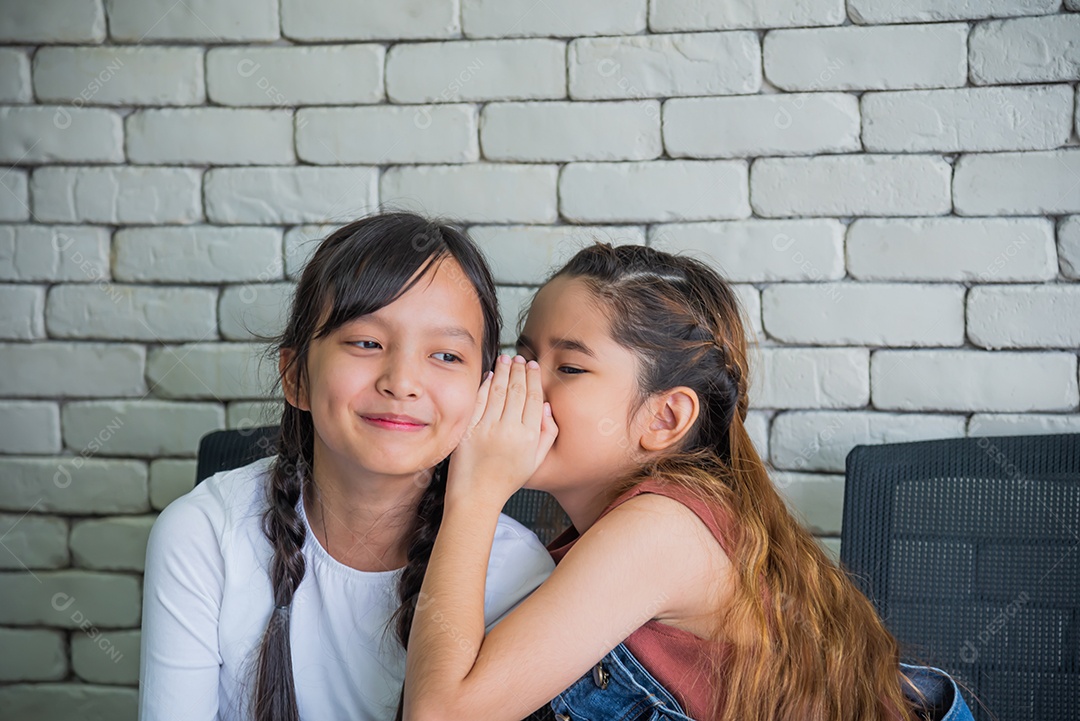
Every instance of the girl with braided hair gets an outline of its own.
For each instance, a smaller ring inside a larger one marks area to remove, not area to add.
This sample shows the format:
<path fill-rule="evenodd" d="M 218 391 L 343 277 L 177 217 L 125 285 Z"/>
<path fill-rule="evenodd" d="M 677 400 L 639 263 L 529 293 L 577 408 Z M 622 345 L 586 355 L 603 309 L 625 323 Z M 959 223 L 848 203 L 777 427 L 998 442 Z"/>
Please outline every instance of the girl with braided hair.
<path fill-rule="evenodd" d="M 850 721 L 972 718 L 950 678 L 932 669 L 900 666 L 897 644 L 866 599 L 785 507 L 745 429 L 750 373 L 747 336 L 735 293 L 711 268 L 699 262 L 645 247 L 596 245 L 582 250 L 537 293 L 518 341 L 518 357 L 500 357 L 494 376 L 480 387 L 472 427 L 450 461 L 443 524 L 430 561 L 411 635 L 405 690 L 405 721 L 512 720 L 549 699 L 556 720 Z M 485 562 L 501 504 L 521 485 L 551 492 L 573 523 L 549 548 L 558 565 L 551 578 L 486 635 L 481 613 Z"/>
<path fill-rule="evenodd" d="M 285 402 L 275 456 L 208 479 L 164 510 L 153 528 L 147 553 L 144 599 L 140 719 L 283 721 L 340 719 L 382 721 L 393 718 L 401 697 L 406 647 L 424 573 L 442 515 L 448 457 L 466 429 L 483 376 L 493 365 L 500 332 L 494 283 L 478 249 L 461 230 L 408 213 L 383 213 L 352 222 L 323 239 L 299 279 L 287 326 L 274 347 Z M 542 582 L 554 565 L 535 535 L 513 520 L 500 515 L 485 556 L 482 624 L 487 628 Z"/>

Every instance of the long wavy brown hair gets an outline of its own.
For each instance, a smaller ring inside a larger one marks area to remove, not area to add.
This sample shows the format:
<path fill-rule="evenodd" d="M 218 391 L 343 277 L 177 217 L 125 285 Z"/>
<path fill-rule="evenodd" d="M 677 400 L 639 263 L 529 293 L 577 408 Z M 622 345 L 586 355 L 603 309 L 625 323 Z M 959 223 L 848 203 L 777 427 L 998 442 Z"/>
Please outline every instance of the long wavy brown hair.
<path fill-rule="evenodd" d="M 454 258 L 463 269 L 463 281 L 475 290 L 483 313 L 482 368 L 491 368 L 497 351 L 500 322 L 493 279 L 480 251 L 463 230 L 451 225 L 404 212 L 384 212 L 346 224 L 321 241 L 299 278 L 286 328 L 269 348 L 274 365 L 282 348 L 295 351 L 281 375 L 306 381 L 308 352 L 312 342 L 352 320 L 387 306 L 434 269 L 441 258 Z M 290 606 L 306 571 L 302 550 L 307 531 L 297 505 L 311 477 L 315 431 L 310 413 L 284 403 L 263 521 L 264 534 L 274 550 L 269 569 L 275 605 L 259 649 L 254 672 L 253 713 L 254 721 L 299 721 L 290 645 Z M 400 645 L 406 648 L 419 592 L 442 517 L 448 461 L 443 459 L 432 471 L 432 477 L 419 500 L 414 521 L 405 538 L 407 564 L 398 581 L 399 606 L 391 620 Z"/>
<path fill-rule="evenodd" d="M 679 385 L 693 389 L 699 397 L 700 415 L 679 450 L 648 462 L 615 492 L 651 477 L 682 485 L 707 501 L 720 518 L 730 518 L 731 537 L 723 539 L 736 575 L 733 601 L 716 609 L 716 662 L 712 674 L 714 718 L 724 721 L 857 721 L 918 718 L 905 692 L 917 693 L 900 671 L 898 644 L 879 619 L 872 605 L 791 513 L 773 483 L 745 428 L 750 376 L 747 333 L 738 300 L 731 287 L 711 268 L 697 260 L 644 247 L 596 244 L 579 252 L 555 275 L 583 280 L 608 312 L 613 338 L 638 356 L 640 400 Z"/>

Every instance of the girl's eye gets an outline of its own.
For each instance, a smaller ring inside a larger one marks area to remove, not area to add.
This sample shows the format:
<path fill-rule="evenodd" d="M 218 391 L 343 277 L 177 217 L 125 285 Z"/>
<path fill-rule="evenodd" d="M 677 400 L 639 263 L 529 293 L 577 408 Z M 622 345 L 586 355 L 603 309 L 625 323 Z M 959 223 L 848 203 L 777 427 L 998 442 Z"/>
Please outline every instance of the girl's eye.
<path fill-rule="evenodd" d="M 566 374 L 582 374 L 586 372 L 585 370 L 580 368 L 565 365 L 558 368 L 559 372 Z"/>
<path fill-rule="evenodd" d="M 442 352 L 434 354 L 436 358 L 442 361 L 449 363 L 458 363 L 463 362 L 461 358 L 453 353 L 445 352 Z"/>
<path fill-rule="evenodd" d="M 377 349 L 381 347 L 379 343 L 375 341 L 367 340 L 363 340 L 359 341 L 356 341 L 351 344 L 363 349 Z"/>

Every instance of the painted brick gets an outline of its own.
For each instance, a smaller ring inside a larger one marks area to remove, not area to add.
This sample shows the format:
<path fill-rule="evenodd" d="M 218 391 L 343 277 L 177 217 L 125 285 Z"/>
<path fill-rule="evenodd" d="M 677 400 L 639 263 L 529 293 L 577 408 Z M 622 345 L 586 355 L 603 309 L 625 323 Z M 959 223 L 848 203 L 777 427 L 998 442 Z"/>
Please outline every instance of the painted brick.
<path fill-rule="evenodd" d="M 847 454 L 857 445 L 908 442 L 944 438 L 965 437 L 966 420 L 962 415 L 903 414 L 855 411 L 793 411 L 779 414 L 773 418 L 769 445 L 772 462 L 775 468 L 802 471 L 844 472 Z"/>
<path fill-rule="evenodd" d="M 61 419 L 65 443 L 73 451 L 94 444 L 101 453 L 112 456 L 144 456 L 154 458 L 164 456 L 195 456 L 199 440 L 205 433 L 224 427 L 224 409 L 221 405 L 204 403 L 181 403 L 148 399 L 135 401 L 87 401 L 66 403 Z"/>
<path fill-rule="evenodd" d="M 841 279 L 844 275 L 844 226 L 838 221 L 830 219 L 810 220 L 765 220 L 655 225 L 650 230 L 650 245 L 669 252 L 688 253 L 713 265 L 727 280 L 737 282 L 755 282 Z"/>
<path fill-rule="evenodd" d="M 3 0 L 0 4 L 0 14 L 5 20 L 0 26 L 0 42 L 29 44 L 48 43 L 96 43 L 105 40 L 106 22 L 101 0 L 41 0 L 37 2 L 24 2 L 20 0 Z"/>
<path fill-rule="evenodd" d="M 849 0 L 848 9 L 853 21 L 862 24 L 874 24 L 916 22 L 936 22 L 1022 15 L 1033 15 L 1056 12 L 1060 6 L 1059 0 L 1028 0 L 1020 4 L 1012 0 L 907 0 L 901 4 L 888 0 Z"/>
<path fill-rule="evenodd" d="M 161 510 L 174 500 L 192 490 L 195 480 L 197 467 L 195 459 L 157 459 L 150 462 L 149 479 L 149 492 L 151 507 L 156 510 Z"/>
<path fill-rule="evenodd" d="M 155 517 L 151 516 L 133 517 L 117 517 L 76 522 L 72 527 L 70 545 L 75 567 L 90 569 L 143 571 L 147 540 Z"/>
<path fill-rule="evenodd" d="M 570 102 L 489 104 L 484 108 L 480 124 L 481 142 L 485 158 L 495 160 L 564 162 L 587 160 L 646 160 L 658 157 L 662 151 L 660 128 L 660 103 L 653 101 L 592 103 Z"/>
<path fill-rule="evenodd" d="M 547 39 L 489 40 L 394 45 L 388 53 L 386 64 L 386 87 L 389 98 L 396 103 L 461 102 L 497 100 L 557 99 L 566 97 L 566 47 L 564 42 Z"/>
<path fill-rule="evenodd" d="M 198 105 L 206 101 L 204 77 L 204 53 L 201 48 L 179 47 L 114 47 L 41 47 L 33 57 L 33 85 L 39 101 L 70 102 L 76 105 Z"/>
<path fill-rule="evenodd" d="M 260 340 L 276 336 L 284 330 L 295 289 L 294 283 L 261 283 L 227 287 L 222 293 L 219 306 L 220 329 L 223 338 L 227 340 Z"/>
<path fill-rule="evenodd" d="M 603 242 L 613 244 L 645 244 L 644 228 L 633 226 L 492 226 L 473 226 L 468 233 L 480 247 L 489 263 L 496 283 L 515 285 L 539 285 L 546 281 L 549 275 L 560 268 L 574 253 L 593 242 Z"/>
<path fill-rule="evenodd" d="M 859 408 L 865 406 L 870 397 L 869 376 L 869 352 L 859 348 L 776 348 L 762 347 L 753 360 L 760 360 L 750 391 L 750 403 L 752 408 Z"/>
<path fill-rule="evenodd" d="M 1080 286 L 1074 284 L 1048 285 L 977 286 L 970 291 L 967 303 L 967 319 L 968 335 L 975 345 L 991 349 L 1004 348 L 1053 348 L 1074 349 L 1080 347 Z"/>
<path fill-rule="evenodd" d="M 765 77 L 773 84 L 786 91 L 853 90 L 958 87 L 967 82 L 967 24 L 953 24 L 777 30 L 770 32 L 765 38 L 763 52 Z"/>
<path fill-rule="evenodd" d="M 281 0 L 281 25 L 283 34 L 291 39 L 305 41 L 440 38 L 456 37 L 461 33 L 458 0 L 400 0 L 388 3 L 381 0 Z"/>
<path fill-rule="evenodd" d="M 956 152 L 1051 149 L 1065 144 L 1069 138 L 1074 101 L 1073 90 L 1065 85 L 987 88 L 878 93 L 866 93 L 861 100 L 863 127 L 862 138 L 866 150 L 874 152 Z"/>
<path fill-rule="evenodd" d="M 861 151 L 859 108 L 858 100 L 851 94 L 808 93 L 716 98 L 672 99 L 664 104 L 664 144 L 671 157 L 739 157 L 805 155 Z"/>
<path fill-rule="evenodd" d="M 133 345 L 47 341 L 49 342 L 0 344 L 0 366 L 7 370 L 0 375 L 0 398 L 133 396 L 145 393 L 146 387 L 143 377 L 145 350 L 142 346 Z"/>
<path fill-rule="evenodd" d="M 426 163 L 457 163 L 472 162 L 480 159 L 476 109 L 471 105 L 447 104 L 424 106 L 381 106 L 366 108 L 312 108 L 298 110 L 296 139 L 298 156 L 304 161 L 320 164 L 363 164 L 380 165 Z"/>
<path fill-rule="evenodd" d="M 26 401 L 0 401 L 0 453 L 9 454 L 55 454 L 61 450 L 61 440 L 58 405 L 52 402 Z"/>
<path fill-rule="evenodd" d="M 1080 149 L 1037 152 L 964 155 L 958 160 L 954 169 L 953 192 L 956 213 L 962 215 L 1054 215 L 1080 212 L 1080 194 L 1077 190 L 1077 183 L 1080 179 Z"/>
<path fill-rule="evenodd" d="M 260 224 L 273 225 L 340 220 L 344 222 L 376 209 L 378 169 L 367 167 L 320 168 L 308 167 L 281 167 L 277 168 L 246 168 L 212 169 L 206 173 L 205 188 L 208 219 L 213 222 L 227 224 Z"/>
<path fill-rule="evenodd" d="M 0 628 L 0 644 L 6 651 L 0 658 L 0 680 L 7 682 L 61 680 L 67 675 L 68 667 L 65 638 L 62 632 L 52 630 L 32 629 Z"/>
<path fill-rule="evenodd" d="M 271 165 L 295 162 L 293 118 L 291 111 L 217 108 L 140 110 L 126 119 L 127 153 L 132 162 L 149 164 L 238 165 Z"/>
<path fill-rule="evenodd" d="M 377 103 L 384 99 L 383 76 L 385 49 L 379 45 L 318 45 L 320 46 L 215 48 L 208 51 L 206 58 L 207 90 L 212 101 L 226 105 L 286 107 L 300 105 L 327 105 Z"/>
<path fill-rule="evenodd" d="M 802 284 L 786 283 L 772 285 L 763 290 L 762 301 L 765 328 L 770 336 L 785 343 L 825 345 L 898 346 L 961 346 L 964 341 L 964 287 L 956 285 L 876 284 L 843 282 Z"/>
<path fill-rule="evenodd" d="M 650 9 L 650 29 L 654 32 L 736 29 L 746 28 L 751 29 L 840 25 L 847 19 L 843 0 L 653 0 Z"/>
<path fill-rule="evenodd" d="M 58 106 L 12 106 L 0 108 L 0 162 L 7 164 L 64 162 L 111 163 L 122 162 L 124 158 L 122 120 L 119 114 L 108 109 Z"/>
<path fill-rule="evenodd" d="M 220 43 L 242 41 L 266 41 L 279 39 L 278 0 L 250 0 L 243 3 L 219 2 L 212 0 L 189 0 L 176 4 L 171 0 L 106 0 L 110 36 L 114 41 L 139 43 L 159 41 L 184 40 L 208 43 Z"/>
<path fill-rule="evenodd" d="M 729 95 L 755 93 L 760 89 L 762 80 L 760 42 L 754 32 L 727 32 L 578 39 L 571 42 L 569 50 L 569 90 L 573 99 L 654 98 L 706 95 Z"/>
<path fill-rule="evenodd" d="M 1062 220 L 1058 228 L 1058 249 L 1061 271 L 1067 277 L 1080 279 L 1080 216 L 1071 216 Z"/>
<path fill-rule="evenodd" d="M 750 174 L 751 204 L 757 214 L 765 217 L 816 216 L 942 215 L 951 211 L 950 192 L 951 166 L 939 157 L 927 156 L 852 155 L 783 159 L 760 159 L 754 162 Z"/>
<path fill-rule="evenodd" d="M 70 560 L 67 546 L 68 532 L 67 522 L 60 518 L 47 516 L 6 514 L 0 514 L 0 537 L 3 549 L 0 553 L 0 568 L 10 570 L 61 568 L 67 566 Z M 0 672 L 0 680 L 4 676 Z"/>
<path fill-rule="evenodd" d="M 202 215 L 201 186 L 201 171 L 193 169 L 124 167 L 108 168 L 78 167 L 46 167 L 35 170 L 31 182 L 35 219 L 46 222 L 79 222 L 117 224 L 137 223 L 150 224 L 187 223 L 199 220 Z"/>
<path fill-rule="evenodd" d="M 1024 218 L 933 218 L 929 219 L 858 219 L 847 227 L 847 259 L 850 275 L 861 280 L 921 280 L 999 282 L 1055 279 L 1057 272 L 1052 222 L 1046 219 Z"/>
<path fill-rule="evenodd" d="M 647 0 L 546 0 L 542 3 L 536 3 L 531 0 L 462 0 L 461 14 L 465 34 L 469 37 L 490 37 L 497 38 L 522 36 L 567 37 L 639 34 L 646 30 Z"/>
<path fill-rule="evenodd" d="M 563 217 L 574 222 L 653 222 L 744 218 L 750 215 L 746 164 L 741 161 L 715 161 L 661 160 L 635 163 L 574 163 L 565 167 L 559 181 L 560 212 Z"/>
<path fill-rule="evenodd" d="M 109 284 L 101 287 L 80 284 L 55 286 L 50 291 L 46 302 L 45 321 L 50 336 L 56 338 L 72 338 L 158 341 L 199 340 L 216 336 L 217 320 L 215 309 L 217 290 L 210 288 L 139 286 Z"/>
<path fill-rule="evenodd" d="M 277 364 L 268 362 L 264 355 L 266 348 L 261 344 L 231 343 L 201 343 L 157 348 L 150 350 L 146 374 L 156 396 L 174 399 L 206 399 L 218 401 L 245 398 L 265 398 L 273 387 L 277 376 Z"/>
<path fill-rule="evenodd" d="M 104 460 L 92 458 L 95 449 L 87 447 L 77 455 L 46 459 L 9 456 L 0 457 L 0 477 L 4 477 L 5 491 L 0 497 L 0 508 L 10 511 L 88 515 L 99 514 L 122 514 L 143 513 L 149 510 L 146 465 L 141 462 L 126 460 Z"/>
<path fill-rule="evenodd" d="M 893 410 L 988 411 L 1010 412 L 1075 410 L 1078 404 L 1077 359 L 1074 353 L 1044 352 L 993 352 L 969 350 L 933 350 L 913 351 L 875 351 L 871 360 L 872 401 L 876 408 Z"/>
<path fill-rule="evenodd" d="M 27 173 L 21 170 L 9 169 L 0 176 L 0 221 L 27 221 L 30 217 L 30 204 L 28 190 Z"/>
<path fill-rule="evenodd" d="M 20 48 L 0 48 L 0 103 L 29 103 L 33 99 L 29 56 Z"/>
<path fill-rule="evenodd" d="M 1049 16 L 990 21 L 977 24 L 971 34 L 969 46 L 971 77 L 975 84 L 996 84 L 1073 81 L 1080 79 L 1080 14 L 1056 14 Z"/>
<path fill-rule="evenodd" d="M 556 183 L 558 170 L 554 166 L 532 165 L 473 164 L 464 166 L 420 166 L 391 168 L 383 173 L 380 185 L 380 198 L 382 202 L 396 207 L 468 222 L 487 223 L 552 223 L 557 217 Z"/>
<path fill-rule="evenodd" d="M 11 340 L 32 340 L 45 338 L 44 313 L 45 288 L 38 286 L 2 284 L 0 288 L 0 307 L 4 308 L 5 315 L 0 318 L 0 338 Z"/>
<path fill-rule="evenodd" d="M 277 228 L 190 226 L 180 227 L 129 228 L 117 231 L 114 241 L 114 275 L 117 280 L 140 282 L 186 282 L 213 283 L 273 280 L 283 276 L 282 232 Z"/>

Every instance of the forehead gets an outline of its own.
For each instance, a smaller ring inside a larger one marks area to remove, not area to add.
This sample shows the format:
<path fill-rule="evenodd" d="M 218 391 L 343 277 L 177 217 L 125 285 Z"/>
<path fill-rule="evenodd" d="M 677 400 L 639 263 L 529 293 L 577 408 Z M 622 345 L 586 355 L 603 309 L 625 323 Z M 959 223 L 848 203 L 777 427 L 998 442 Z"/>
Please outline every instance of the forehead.
<path fill-rule="evenodd" d="M 579 337 L 591 344 L 599 345 L 603 339 L 611 339 L 609 311 L 587 284 L 581 278 L 557 277 L 543 286 L 534 298 L 525 323 L 524 333 L 537 342 L 544 342 L 551 339 L 546 336 L 561 337 Z"/>
<path fill-rule="evenodd" d="M 482 342 L 483 312 L 476 289 L 458 262 L 449 256 L 435 261 L 432 267 L 425 266 L 419 273 L 424 273 L 411 287 L 392 302 L 368 315 L 357 318 L 354 322 L 368 320 L 396 326 L 404 326 L 424 330 L 461 326 L 470 331 L 478 343 Z"/>

